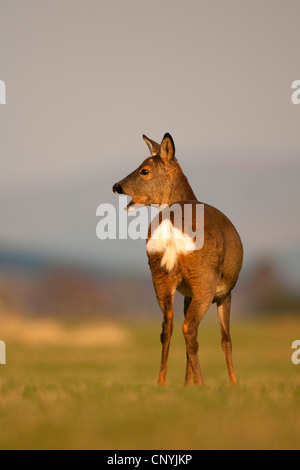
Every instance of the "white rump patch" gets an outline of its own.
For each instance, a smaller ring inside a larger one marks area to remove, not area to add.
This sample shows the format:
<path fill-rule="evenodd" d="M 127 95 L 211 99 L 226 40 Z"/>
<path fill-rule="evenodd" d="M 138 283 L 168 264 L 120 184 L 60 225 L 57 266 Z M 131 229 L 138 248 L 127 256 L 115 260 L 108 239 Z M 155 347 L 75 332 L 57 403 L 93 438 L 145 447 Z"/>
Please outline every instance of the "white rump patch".
<path fill-rule="evenodd" d="M 153 253 L 160 252 L 164 253 L 161 262 L 161 266 L 169 272 L 172 271 L 176 263 L 177 259 L 179 253 L 187 253 L 195 250 L 196 248 L 195 244 L 192 238 L 173 226 L 170 220 L 164 220 L 156 229 L 147 243 L 146 249 L 148 253 Z"/>

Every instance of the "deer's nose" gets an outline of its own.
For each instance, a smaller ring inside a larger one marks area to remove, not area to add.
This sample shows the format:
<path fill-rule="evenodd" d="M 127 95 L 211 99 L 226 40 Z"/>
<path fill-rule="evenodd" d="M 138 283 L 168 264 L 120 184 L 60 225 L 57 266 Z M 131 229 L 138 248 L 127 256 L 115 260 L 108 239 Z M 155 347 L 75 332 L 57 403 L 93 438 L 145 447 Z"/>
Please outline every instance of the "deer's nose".
<path fill-rule="evenodd" d="M 117 194 L 123 194 L 123 191 L 122 187 L 119 183 L 115 183 L 117 184 L 114 184 L 113 188 L 113 192 Z"/>

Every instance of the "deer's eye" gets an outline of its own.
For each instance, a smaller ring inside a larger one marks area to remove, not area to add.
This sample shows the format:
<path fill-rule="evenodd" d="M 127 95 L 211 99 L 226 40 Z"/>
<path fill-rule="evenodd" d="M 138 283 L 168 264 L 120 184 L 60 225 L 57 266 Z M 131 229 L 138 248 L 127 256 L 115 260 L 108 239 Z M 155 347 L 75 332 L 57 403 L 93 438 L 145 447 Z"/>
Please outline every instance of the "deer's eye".
<path fill-rule="evenodd" d="M 148 175 L 149 174 L 149 170 L 145 169 L 142 169 L 140 172 L 141 175 Z"/>

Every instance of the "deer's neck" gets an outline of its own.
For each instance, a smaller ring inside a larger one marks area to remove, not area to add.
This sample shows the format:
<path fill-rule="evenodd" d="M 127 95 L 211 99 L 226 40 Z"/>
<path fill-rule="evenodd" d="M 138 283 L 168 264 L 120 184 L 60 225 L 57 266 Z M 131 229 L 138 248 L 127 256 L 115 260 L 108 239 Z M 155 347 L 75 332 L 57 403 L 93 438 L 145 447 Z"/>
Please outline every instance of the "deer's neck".
<path fill-rule="evenodd" d="M 169 205 L 173 204 L 179 201 L 190 200 L 197 200 L 197 199 L 189 183 L 187 178 L 184 174 L 180 168 L 178 174 L 173 178 L 170 190 L 168 206 Z"/>

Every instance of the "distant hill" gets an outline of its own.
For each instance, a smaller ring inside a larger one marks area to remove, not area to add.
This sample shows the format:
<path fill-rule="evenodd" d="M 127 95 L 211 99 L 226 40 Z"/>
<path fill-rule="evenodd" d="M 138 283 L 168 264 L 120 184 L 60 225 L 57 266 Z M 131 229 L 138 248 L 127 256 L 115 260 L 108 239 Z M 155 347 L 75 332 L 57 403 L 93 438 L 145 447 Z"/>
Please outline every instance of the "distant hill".
<path fill-rule="evenodd" d="M 19 252 L 11 250 L 0 250 L 0 304 L 22 314 L 64 318 L 99 317 L 120 318 L 124 317 L 145 318 L 160 318 L 160 311 L 158 307 L 150 274 L 143 276 L 131 272 L 125 273 L 115 272 L 80 264 L 63 262 L 47 258 L 43 255 Z M 234 292 L 233 303 L 233 314 L 240 315 L 262 313 L 270 314 L 282 311 L 300 312 L 300 296 L 298 290 L 285 276 L 281 266 L 271 259 L 261 259 L 249 267 L 245 266 Z M 176 310 L 182 311 L 182 299 L 179 295 L 176 304 Z"/>

